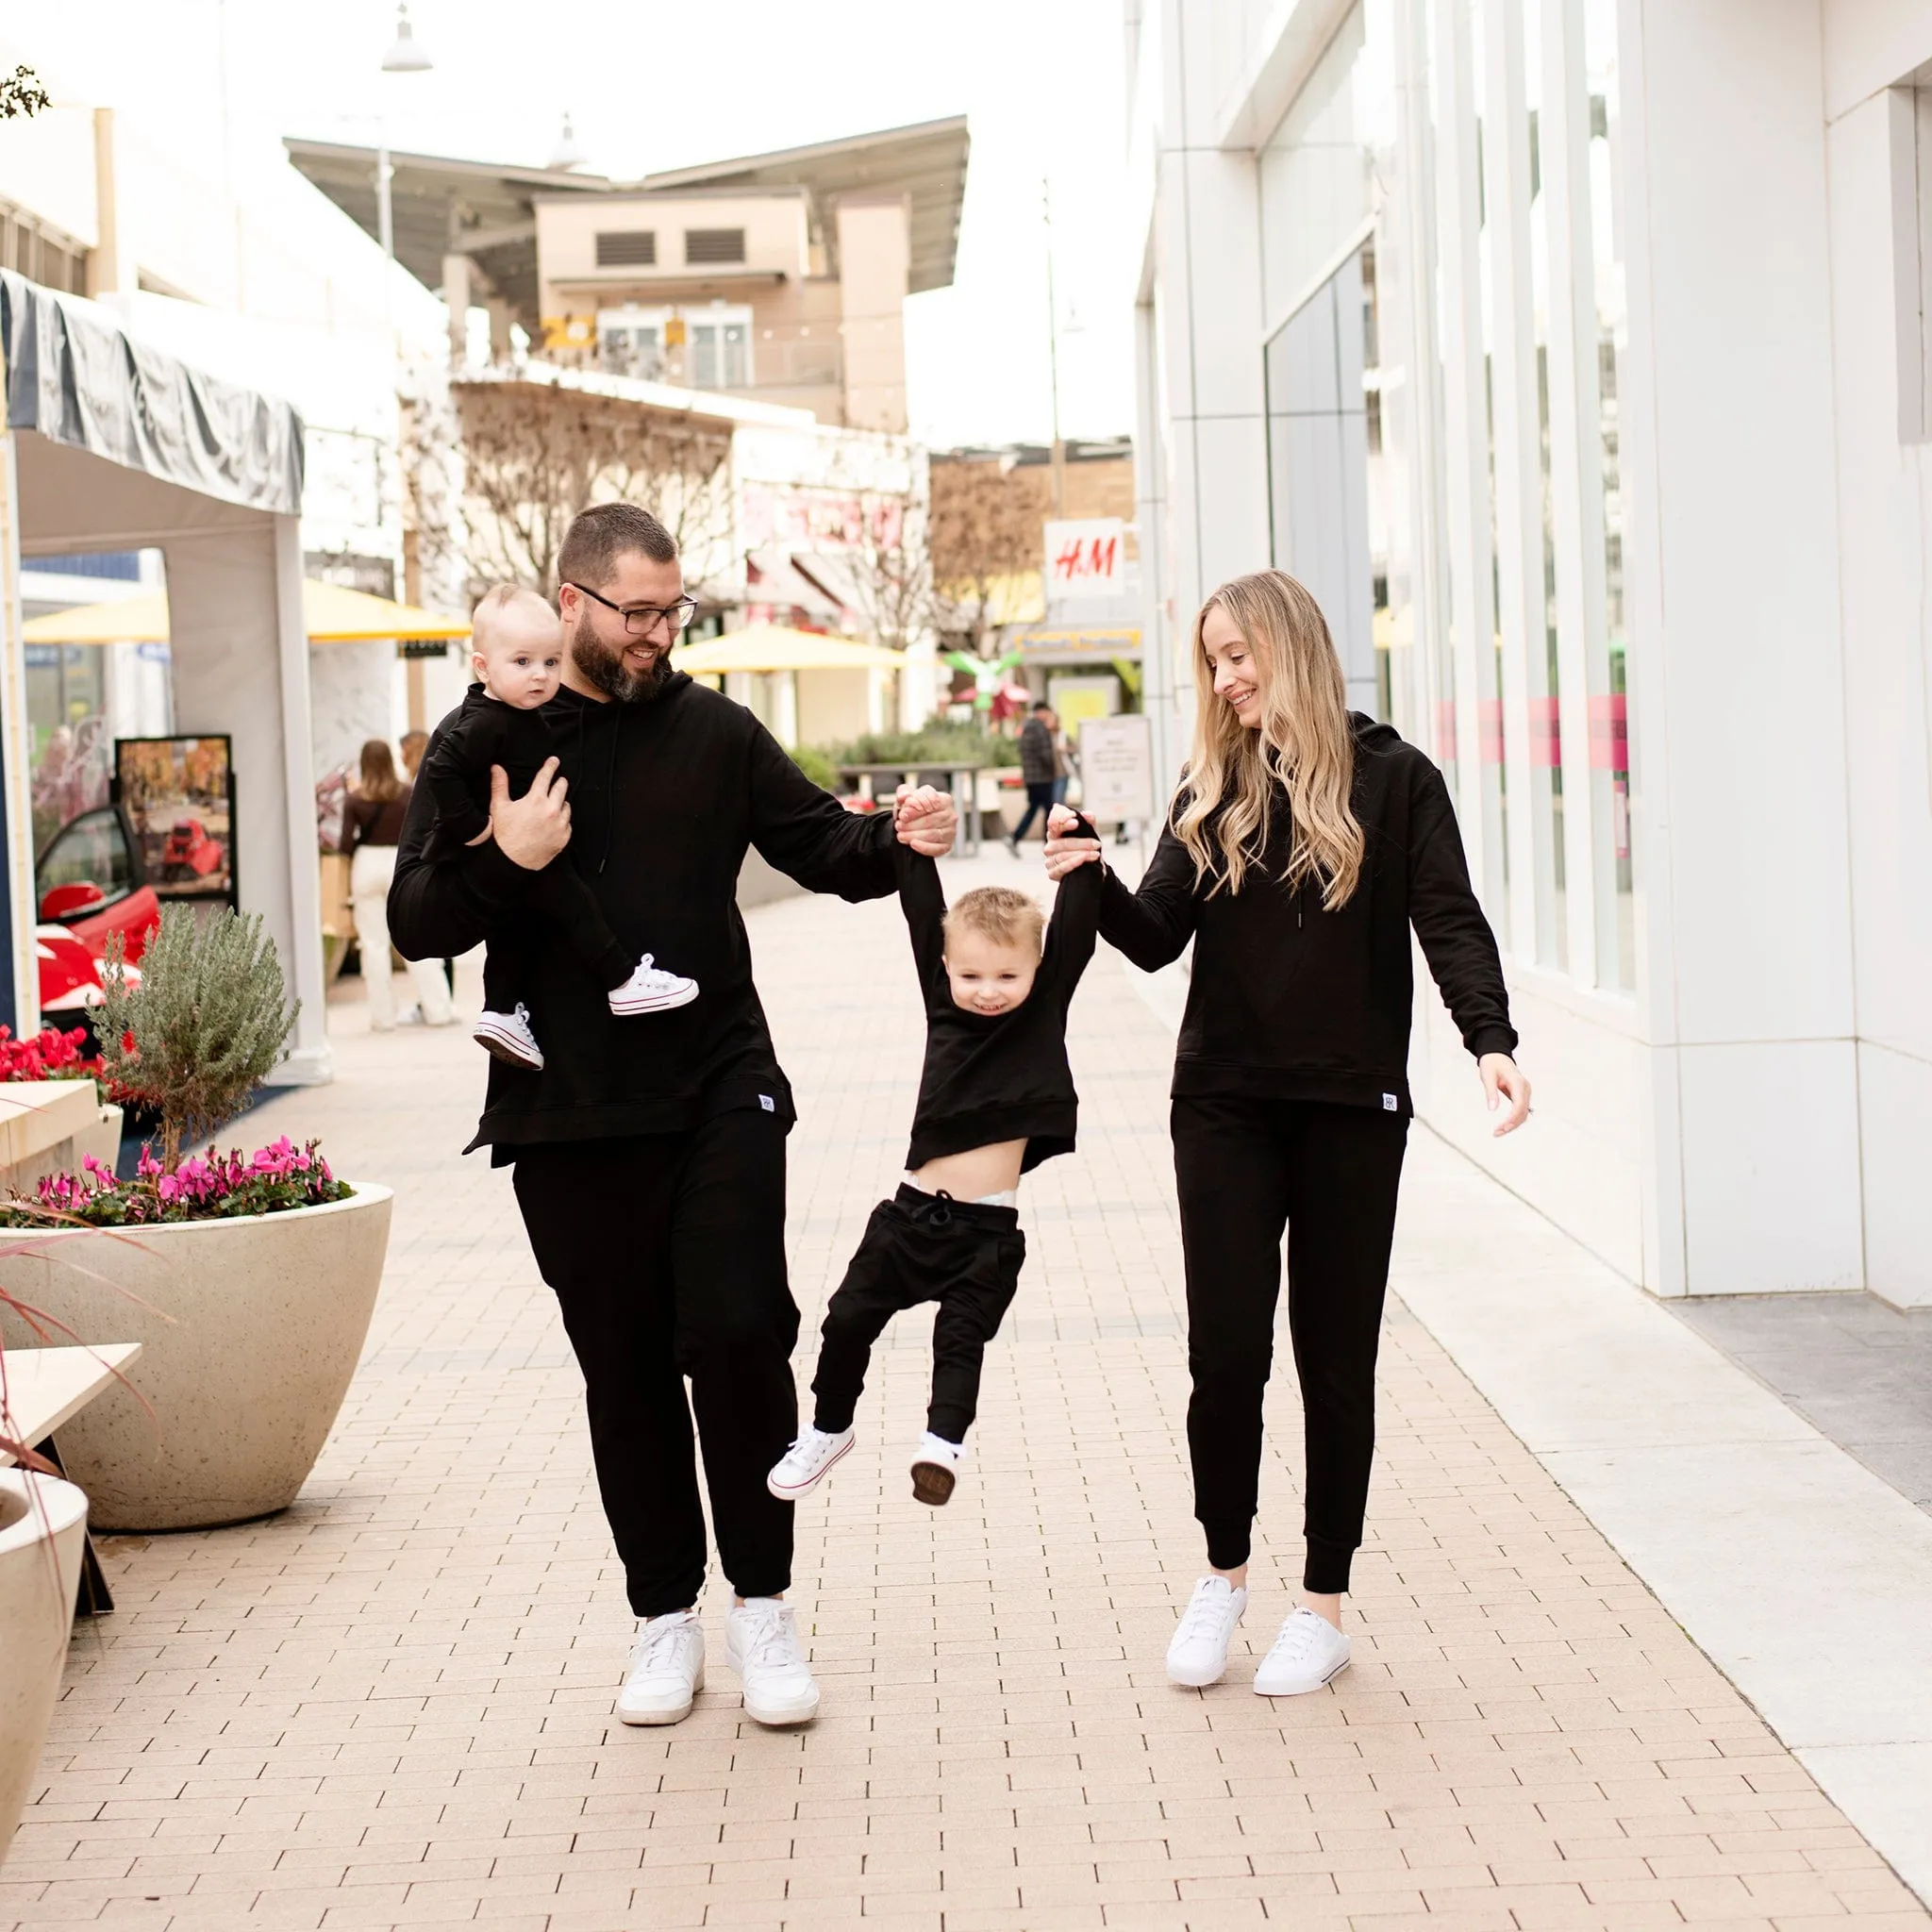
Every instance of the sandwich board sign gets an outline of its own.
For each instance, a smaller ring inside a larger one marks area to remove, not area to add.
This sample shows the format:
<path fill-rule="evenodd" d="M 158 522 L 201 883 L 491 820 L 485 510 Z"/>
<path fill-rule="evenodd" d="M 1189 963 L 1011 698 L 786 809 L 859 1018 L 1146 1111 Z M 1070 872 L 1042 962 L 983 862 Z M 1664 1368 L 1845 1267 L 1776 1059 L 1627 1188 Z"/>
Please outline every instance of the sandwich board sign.
<path fill-rule="evenodd" d="M 1082 720 L 1079 743 L 1082 809 L 1095 823 L 1144 822 L 1154 817 L 1155 806 L 1149 722 L 1145 714 L 1134 713 Z"/>

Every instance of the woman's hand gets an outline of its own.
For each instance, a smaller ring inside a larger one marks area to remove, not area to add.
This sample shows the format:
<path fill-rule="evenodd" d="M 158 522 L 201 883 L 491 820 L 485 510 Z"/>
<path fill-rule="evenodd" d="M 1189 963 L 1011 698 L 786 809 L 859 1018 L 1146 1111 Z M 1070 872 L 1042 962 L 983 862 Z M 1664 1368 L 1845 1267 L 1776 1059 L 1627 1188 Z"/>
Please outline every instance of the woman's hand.
<path fill-rule="evenodd" d="M 1531 1091 L 1528 1079 L 1509 1055 L 1498 1053 L 1483 1055 L 1478 1063 L 1478 1070 L 1485 1091 L 1488 1108 L 1493 1113 L 1506 1098 L 1509 1104 L 1509 1113 L 1493 1129 L 1494 1137 L 1500 1138 L 1513 1131 L 1523 1124 L 1530 1112 Z"/>
<path fill-rule="evenodd" d="M 1044 848 L 1045 865 L 1049 877 L 1057 881 L 1064 878 L 1081 864 L 1102 861 L 1102 847 L 1097 839 L 1066 836 L 1080 824 L 1078 815 L 1065 805 L 1054 805 L 1049 813 Z"/>
<path fill-rule="evenodd" d="M 957 810 L 951 794 L 929 786 L 900 785 L 894 800 L 894 826 L 897 839 L 920 855 L 937 858 L 946 855 L 953 845 L 957 829 Z"/>

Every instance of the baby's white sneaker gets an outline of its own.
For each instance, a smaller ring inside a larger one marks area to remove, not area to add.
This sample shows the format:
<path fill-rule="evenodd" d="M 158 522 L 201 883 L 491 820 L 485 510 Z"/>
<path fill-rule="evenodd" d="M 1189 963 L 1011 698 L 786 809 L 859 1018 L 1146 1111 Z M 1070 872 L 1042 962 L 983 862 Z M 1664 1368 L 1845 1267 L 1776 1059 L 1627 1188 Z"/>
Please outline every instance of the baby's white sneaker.
<path fill-rule="evenodd" d="M 810 1493 L 854 1444 L 856 1431 L 852 1428 L 827 1433 L 808 1424 L 767 1476 L 769 1492 L 782 1500 L 796 1501 Z"/>
<path fill-rule="evenodd" d="M 611 1013 L 625 1016 L 666 1010 L 687 1005 L 698 996 L 699 987 L 693 979 L 654 967 L 654 955 L 646 954 L 628 979 L 607 995 Z"/>
<path fill-rule="evenodd" d="M 1304 1694 L 1323 1688 L 1350 1664 L 1351 1640 L 1311 1608 L 1303 1607 L 1285 1621 L 1275 1641 L 1257 1672 L 1253 1687 L 1257 1695 L 1274 1696 Z"/>
<path fill-rule="evenodd" d="M 774 1598 L 751 1598 L 728 1610 L 726 1621 L 727 1659 L 741 1678 L 744 1711 L 758 1723 L 771 1727 L 809 1723 L 817 1714 L 821 1695 L 802 1650 L 791 1606 Z"/>
<path fill-rule="evenodd" d="M 1204 1688 L 1219 1681 L 1225 1672 L 1229 1643 L 1244 1611 L 1248 1595 L 1246 1587 L 1233 1588 L 1225 1577 L 1211 1574 L 1199 1580 L 1167 1651 L 1166 1667 L 1171 1682 L 1189 1688 Z"/>
<path fill-rule="evenodd" d="M 947 1504 L 956 1486 L 958 1473 L 964 1453 L 963 1445 L 952 1443 L 927 1430 L 923 1435 L 910 1470 L 915 1499 L 933 1507 Z"/>
<path fill-rule="evenodd" d="M 626 1724 L 654 1725 L 675 1724 L 691 1713 L 695 1693 L 704 1687 L 704 1640 L 702 1626 L 694 1610 L 683 1610 L 647 1620 L 643 1624 L 617 1705 L 617 1715 Z"/>
<path fill-rule="evenodd" d="M 539 1072 L 544 1067 L 544 1057 L 530 1026 L 527 1007 L 520 1001 L 508 1014 L 487 1009 L 481 1012 L 472 1037 L 495 1058 L 507 1063 Z"/>

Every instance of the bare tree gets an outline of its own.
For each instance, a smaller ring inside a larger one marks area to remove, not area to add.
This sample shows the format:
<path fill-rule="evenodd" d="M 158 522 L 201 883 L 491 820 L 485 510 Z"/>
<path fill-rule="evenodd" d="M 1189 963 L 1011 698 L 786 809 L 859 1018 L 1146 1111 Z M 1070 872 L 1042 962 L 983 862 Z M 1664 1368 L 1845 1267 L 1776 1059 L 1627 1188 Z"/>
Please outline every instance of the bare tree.
<path fill-rule="evenodd" d="M 964 636 L 974 656 L 986 656 L 988 633 L 1001 621 L 1001 610 L 1015 593 L 1016 580 L 1041 569 L 1045 498 L 1036 476 L 992 457 L 935 458 L 931 462 L 928 541 L 934 583 L 944 608 L 940 628 Z"/>
<path fill-rule="evenodd" d="M 50 97 L 34 70 L 20 64 L 10 75 L 0 76 L 0 120 L 30 118 L 49 106 Z"/>
<path fill-rule="evenodd" d="M 853 597 L 867 636 L 879 646 L 899 650 L 936 632 L 941 613 L 936 592 L 927 534 L 930 521 L 928 506 L 915 491 L 874 492 L 863 499 L 862 531 L 846 558 Z"/>

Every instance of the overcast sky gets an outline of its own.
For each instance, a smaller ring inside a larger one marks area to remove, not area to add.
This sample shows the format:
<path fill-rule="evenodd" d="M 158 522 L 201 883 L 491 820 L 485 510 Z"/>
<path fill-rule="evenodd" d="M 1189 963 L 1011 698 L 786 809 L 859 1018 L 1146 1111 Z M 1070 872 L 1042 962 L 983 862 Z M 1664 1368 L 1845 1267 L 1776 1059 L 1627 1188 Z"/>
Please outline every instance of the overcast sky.
<path fill-rule="evenodd" d="M 463 157 L 543 164 L 568 108 L 592 170 L 622 176 L 966 112 L 973 142 L 955 287 L 912 298 L 907 315 L 913 431 L 934 444 L 1045 439 L 1050 427 L 1042 178 L 1052 183 L 1060 335 L 1060 410 L 1064 434 L 1096 437 L 1131 431 L 1131 256 L 1121 215 L 1124 114 L 1120 0 L 983 0 L 969 8 L 928 0 L 729 0 L 725 4 L 533 5 L 530 0 L 413 0 L 410 17 L 436 68 L 424 75 L 378 76 L 379 58 L 393 32 L 394 0 L 99 0 L 35 15 L 31 38 L 92 93 L 175 122 L 182 147 L 203 149 L 211 176 L 223 165 L 221 104 L 225 92 L 229 168 L 272 166 L 280 135 L 368 142 L 384 102 L 393 145 Z"/>

